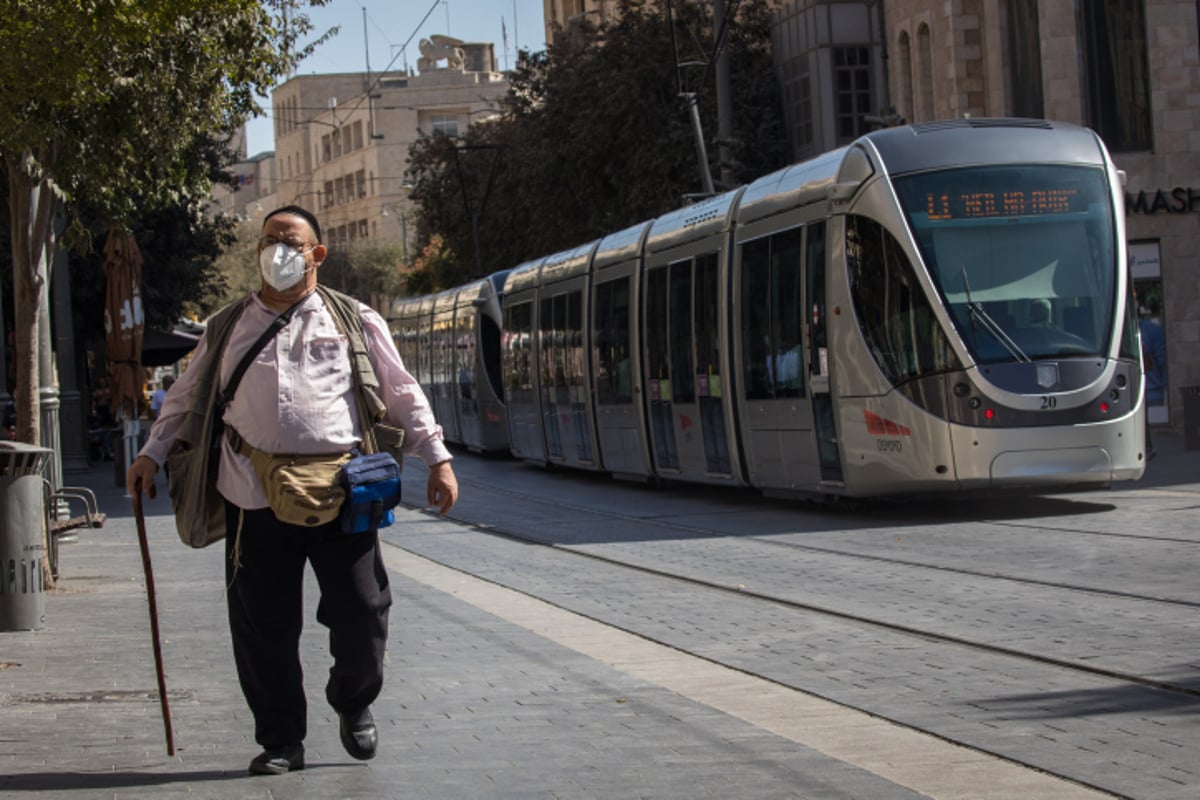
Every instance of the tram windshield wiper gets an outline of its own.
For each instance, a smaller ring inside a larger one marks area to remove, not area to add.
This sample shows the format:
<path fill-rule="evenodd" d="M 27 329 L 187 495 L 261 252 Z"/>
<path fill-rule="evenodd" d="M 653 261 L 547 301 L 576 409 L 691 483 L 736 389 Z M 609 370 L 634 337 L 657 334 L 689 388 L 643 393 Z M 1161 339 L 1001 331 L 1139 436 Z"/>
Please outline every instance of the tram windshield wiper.
<path fill-rule="evenodd" d="M 1006 349 L 1012 357 L 1021 362 L 1029 363 L 1033 361 L 992 317 L 987 312 L 981 303 L 973 301 L 966 270 L 964 265 L 961 270 L 968 311 L 971 317 L 973 330 L 976 323 Z"/>

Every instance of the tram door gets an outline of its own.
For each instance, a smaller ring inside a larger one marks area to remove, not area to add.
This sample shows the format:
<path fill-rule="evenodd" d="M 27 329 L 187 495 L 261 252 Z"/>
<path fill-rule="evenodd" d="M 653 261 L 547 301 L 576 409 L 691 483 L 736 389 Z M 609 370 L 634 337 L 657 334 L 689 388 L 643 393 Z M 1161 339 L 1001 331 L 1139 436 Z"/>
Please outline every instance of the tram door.
<path fill-rule="evenodd" d="M 822 481 L 841 480 L 830 390 L 825 309 L 825 222 L 781 230 L 767 228 L 761 236 L 748 235 L 739 245 L 740 353 L 743 383 L 741 389 L 741 415 L 751 484 L 763 488 L 816 491 Z"/>
<path fill-rule="evenodd" d="M 536 342 L 534 334 L 534 304 L 531 298 L 506 304 L 503 311 L 502 365 L 504 376 L 505 399 L 507 407 L 511 452 L 516 456 L 532 461 L 543 461 L 546 456 L 541 429 L 540 410 L 537 385 L 538 377 Z"/>
<path fill-rule="evenodd" d="M 635 397 L 638 393 L 635 382 L 639 360 L 634 352 L 636 323 L 636 300 L 633 294 L 635 261 L 604 272 L 604 279 L 597 277 L 593 296 L 592 331 L 595 396 L 600 455 L 605 469 L 615 474 L 644 476 L 648 474 L 643 436 L 643 415 Z"/>
<path fill-rule="evenodd" d="M 589 398 L 586 355 L 584 345 L 583 288 L 570 288 L 547 296 L 544 288 L 540 291 L 539 332 L 542 419 L 548 458 L 553 462 L 583 467 L 594 466 L 593 426 L 588 411 Z"/>
<path fill-rule="evenodd" d="M 733 477 L 724 409 L 725 383 L 723 379 L 718 254 L 713 252 L 646 270 L 645 338 L 643 358 L 651 450 L 656 469 L 660 474 L 675 474 L 693 480 L 727 480 Z"/>

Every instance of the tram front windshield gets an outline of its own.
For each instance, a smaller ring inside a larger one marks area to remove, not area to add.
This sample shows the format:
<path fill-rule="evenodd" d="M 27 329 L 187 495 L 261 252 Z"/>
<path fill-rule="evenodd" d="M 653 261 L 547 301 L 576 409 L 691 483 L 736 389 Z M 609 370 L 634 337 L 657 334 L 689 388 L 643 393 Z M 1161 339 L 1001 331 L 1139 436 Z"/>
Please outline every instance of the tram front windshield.
<path fill-rule="evenodd" d="M 1104 171 L 1097 167 L 1051 165 L 1021 166 L 1006 165 L 937 171 L 896 178 L 894 184 L 922 256 L 960 334 L 978 363 L 1107 354 L 1113 320 L 1117 270 L 1112 205 Z"/>

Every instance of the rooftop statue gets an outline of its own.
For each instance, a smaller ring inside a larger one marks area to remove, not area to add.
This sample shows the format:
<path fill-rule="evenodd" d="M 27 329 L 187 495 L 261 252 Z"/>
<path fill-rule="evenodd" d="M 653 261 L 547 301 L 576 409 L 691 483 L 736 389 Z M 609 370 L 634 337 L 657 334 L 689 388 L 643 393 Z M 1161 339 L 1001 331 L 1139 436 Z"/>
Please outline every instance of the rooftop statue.
<path fill-rule="evenodd" d="M 463 41 L 445 35 L 434 35 L 427 39 L 422 39 L 419 43 L 420 57 L 417 64 L 418 70 L 423 73 L 438 68 L 437 63 L 443 60 L 447 61 L 447 69 L 462 69 L 464 65 Z"/>

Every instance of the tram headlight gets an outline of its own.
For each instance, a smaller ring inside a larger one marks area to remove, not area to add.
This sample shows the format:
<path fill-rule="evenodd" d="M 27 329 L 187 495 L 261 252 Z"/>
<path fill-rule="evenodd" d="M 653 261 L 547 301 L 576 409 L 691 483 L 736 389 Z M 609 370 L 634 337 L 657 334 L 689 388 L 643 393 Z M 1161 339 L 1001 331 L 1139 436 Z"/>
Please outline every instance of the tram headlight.
<path fill-rule="evenodd" d="M 968 384 L 961 382 L 954 384 L 953 391 L 954 395 L 958 397 L 965 397 L 970 393 L 970 388 Z"/>
<path fill-rule="evenodd" d="M 1108 413 L 1109 409 L 1109 405 L 1107 401 L 1102 401 L 1100 404 L 1100 411 L 1103 413 Z"/>
<path fill-rule="evenodd" d="M 1118 374 L 1116 377 L 1116 386 L 1120 389 L 1124 389 L 1127 384 L 1127 377 L 1123 374 Z"/>
<path fill-rule="evenodd" d="M 1117 388 L 1110 391 L 1110 399 L 1115 402 L 1119 401 L 1120 397 L 1120 392 Z"/>
<path fill-rule="evenodd" d="M 968 402 L 969 407 L 973 410 L 977 410 L 981 405 L 981 400 L 976 397 L 972 397 Z"/>

